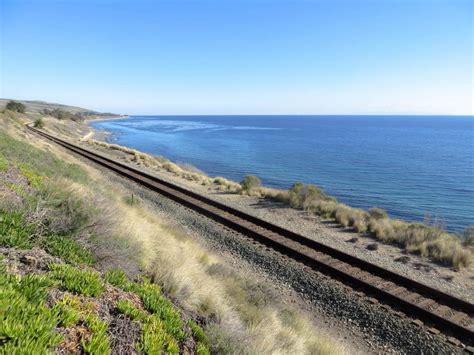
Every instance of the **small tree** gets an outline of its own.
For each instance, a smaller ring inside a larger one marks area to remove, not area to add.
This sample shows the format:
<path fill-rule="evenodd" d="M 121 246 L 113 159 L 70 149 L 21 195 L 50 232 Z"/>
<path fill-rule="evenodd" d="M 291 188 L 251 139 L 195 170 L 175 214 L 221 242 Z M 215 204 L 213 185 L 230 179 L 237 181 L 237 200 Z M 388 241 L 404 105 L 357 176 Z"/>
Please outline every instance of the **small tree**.
<path fill-rule="evenodd" d="M 12 100 L 8 102 L 6 106 L 6 109 L 17 112 L 22 113 L 24 113 L 26 109 L 26 107 L 24 104 Z"/>
<path fill-rule="evenodd" d="M 34 121 L 33 125 L 34 127 L 39 128 L 40 128 L 40 129 L 44 127 L 44 122 L 42 118 L 38 118 Z"/>
<path fill-rule="evenodd" d="M 262 185 L 261 181 L 258 177 L 251 175 L 247 175 L 241 183 L 242 189 L 245 191 L 249 191 L 256 188 L 260 187 Z"/>

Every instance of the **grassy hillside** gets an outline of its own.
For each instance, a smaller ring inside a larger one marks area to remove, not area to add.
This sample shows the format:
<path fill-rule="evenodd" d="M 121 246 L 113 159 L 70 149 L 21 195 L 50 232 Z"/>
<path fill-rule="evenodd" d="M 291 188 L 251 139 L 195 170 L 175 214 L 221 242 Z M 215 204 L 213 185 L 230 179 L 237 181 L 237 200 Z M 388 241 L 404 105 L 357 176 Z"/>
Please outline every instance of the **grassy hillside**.
<path fill-rule="evenodd" d="M 104 116 L 108 117 L 115 116 L 121 116 L 113 113 L 103 113 L 92 110 L 79 107 L 47 102 L 43 101 L 31 100 L 14 100 L 10 99 L 0 98 L 0 110 L 4 109 L 8 102 L 13 101 L 21 103 L 26 106 L 26 112 L 31 113 L 42 113 L 46 110 L 53 111 L 58 111 L 70 113 L 72 115 L 81 115 L 98 116 L 96 117 Z"/>
<path fill-rule="evenodd" d="M 28 112 L 36 113 L 41 112 L 45 109 L 52 109 L 50 110 L 58 109 L 68 111 L 72 113 L 85 112 L 92 111 L 87 109 L 74 106 L 45 102 L 46 101 L 28 100 L 13 100 L 22 103 L 27 107 Z M 0 108 L 4 108 L 11 99 L 0 98 Z"/>
<path fill-rule="evenodd" d="M 161 294 L 160 287 L 141 275 L 136 275 L 134 280 L 129 280 L 123 269 L 115 269 L 103 274 L 94 268 L 97 256 L 90 251 L 90 235 L 100 230 L 92 226 L 100 222 L 97 209 L 88 200 L 73 190 L 71 186 L 90 183 L 89 177 L 84 170 L 19 141 L 0 131 L 0 172 L 1 176 L 0 229 L 0 247 L 3 255 L 0 261 L 0 334 L 2 353 L 62 351 L 83 351 L 87 353 L 108 353 L 113 349 L 129 348 L 145 353 L 192 351 L 201 354 L 209 353 L 208 342 L 201 327 L 191 319 L 187 319 L 171 301 Z M 121 322 L 132 331 L 131 344 L 124 344 L 113 327 L 115 322 Z"/>

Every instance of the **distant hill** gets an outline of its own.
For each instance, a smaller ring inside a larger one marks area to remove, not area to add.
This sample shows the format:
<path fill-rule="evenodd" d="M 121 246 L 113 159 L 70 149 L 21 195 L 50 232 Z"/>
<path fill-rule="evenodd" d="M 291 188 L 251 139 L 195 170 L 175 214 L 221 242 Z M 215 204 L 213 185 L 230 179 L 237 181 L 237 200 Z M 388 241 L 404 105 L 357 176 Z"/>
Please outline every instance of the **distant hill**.
<path fill-rule="evenodd" d="M 120 116 L 122 115 L 111 113 L 103 113 L 79 107 L 47 102 L 43 101 L 35 100 L 20 100 L 12 99 L 0 98 L 0 109 L 4 108 L 8 102 L 12 100 L 22 103 L 26 106 L 26 111 L 34 113 L 43 113 L 45 109 L 50 111 L 57 110 L 66 111 L 72 114 L 81 114 L 85 116 Z"/>

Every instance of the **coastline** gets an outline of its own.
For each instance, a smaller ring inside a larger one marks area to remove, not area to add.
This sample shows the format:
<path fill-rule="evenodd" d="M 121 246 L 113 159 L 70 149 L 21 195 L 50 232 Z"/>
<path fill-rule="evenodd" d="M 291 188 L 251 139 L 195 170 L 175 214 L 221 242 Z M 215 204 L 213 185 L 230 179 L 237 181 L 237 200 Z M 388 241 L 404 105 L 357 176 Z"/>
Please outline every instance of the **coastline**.
<path fill-rule="evenodd" d="M 88 118 L 83 121 L 84 124 L 88 126 L 89 123 L 92 122 L 99 121 L 103 121 L 123 119 L 130 118 L 130 116 L 128 115 L 119 115 L 121 116 L 111 117 L 113 116 L 107 117 L 98 117 Z"/>
<path fill-rule="evenodd" d="M 394 271 L 414 278 L 465 299 L 470 301 L 474 296 L 474 269 L 472 265 L 458 271 L 448 267 L 437 264 L 427 258 L 407 252 L 396 245 L 384 243 L 376 240 L 373 236 L 356 232 L 351 228 L 342 226 L 331 218 L 319 216 L 307 211 L 292 208 L 284 203 L 260 196 L 244 195 L 237 193 L 229 193 L 228 189 L 216 184 L 206 185 L 198 181 L 196 176 L 191 171 L 186 179 L 176 175 L 176 171 L 153 167 L 152 161 L 153 157 L 145 153 L 129 148 L 105 143 L 103 145 L 90 138 L 85 144 L 115 159 L 119 159 L 128 164 L 138 166 L 139 168 L 177 185 L 242 210 L 248 213 L 291 230 L 328 245 L 353 254 L 358 257 Z M 372 251 L 369 246 L 375 243 L 378 250 Z M 89 126 L 89 130 L 98 131 Z"/>

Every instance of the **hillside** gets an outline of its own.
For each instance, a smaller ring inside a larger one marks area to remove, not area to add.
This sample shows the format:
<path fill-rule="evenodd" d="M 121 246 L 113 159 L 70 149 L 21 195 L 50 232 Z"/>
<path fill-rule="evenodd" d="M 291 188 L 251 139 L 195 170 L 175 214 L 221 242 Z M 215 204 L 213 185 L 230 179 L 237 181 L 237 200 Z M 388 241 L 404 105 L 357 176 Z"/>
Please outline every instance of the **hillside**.
<path fill-rule="evenodd" d="M 104 113 L 96 111 L 75 106 L 53 103 L 43 101 L 33 100 L 12 100 L 21 103 L 26 106 L 26 112 L 31 113 L 42 113 L 46 110 L 51 111 L 60 111 L 67 112 L 73 115 L 78 115 L 80 116 L 93 118 L 94 117 L 120 117 L 121 115 L 113 113 Z M 11 99 L 0 98 L 0 109 L 3 109 Z"/>

